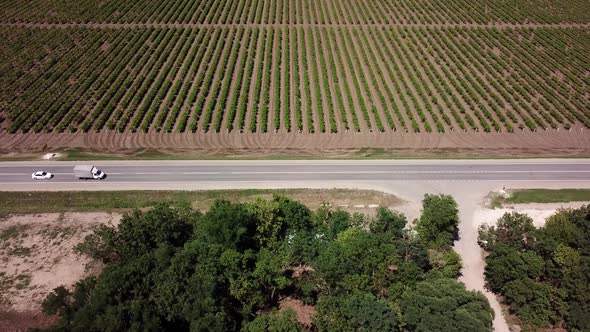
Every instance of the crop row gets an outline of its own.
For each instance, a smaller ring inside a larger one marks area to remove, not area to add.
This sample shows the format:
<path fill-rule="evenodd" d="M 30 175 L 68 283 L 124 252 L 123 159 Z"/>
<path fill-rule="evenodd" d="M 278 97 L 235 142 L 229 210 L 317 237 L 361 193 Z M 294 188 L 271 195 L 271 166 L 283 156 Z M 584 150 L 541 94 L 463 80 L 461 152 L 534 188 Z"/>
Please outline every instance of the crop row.
<path fill-rule="evenodd" d="M 9 37 L 0 64 L 3 74 L 0 80 L 0 127 L 12 132 L 115 130 L 122 132 L 184 132 L 233 130 L 257 132 L 277 131 L 340 132 L 352 129 L 356 131 L 380 131 L 447 132 L 457 130 L 490 132 L 524 130 L 532 131 L 590 126 L 589 82 L 587 75 L 589 29 L 523 29 L 505 30 L 462 28 L 321 27 L 271 28 L 226 26 L 205 28 L 182 28 L 84 29 L 39 30 L 33 36 L 27 28 L 8 28 L 0 34 L 20 34 L 32 38 L 31 46 L 23 45 L 19 39 Z M 58 41 L 49 43 L 47 48 L 39 47 L 41 39 L 51 37 Z"/>
<path fill-rule="evenodd" d="M 21 0 L 0 2 L 0 22 L 49 22 L 53 23 L 80 22 L 97 22 L 120 23 L 149 22 L 217 24 L 339 24 L 380 24 L 403 23 L 421 24 L 452 23 L 476 23 L 485 24 L 495 22 L 526 23 L 589 22 L 590 18 L 586 0 L 556 0 L 550 5 L 541 0 L 496 1 L 490 0 L 459 0 L 449 1 L 427 0 L 386 0 L 372 1 L 354 0 L 350 1 L 328 0 L 241 0 L 214 1 L 200 0 L 189 1 L 183 0 L 143 0 L 135 1 L 113 0 L 106 2 L 87 0 L 78 1 L 48 0 Z"/>

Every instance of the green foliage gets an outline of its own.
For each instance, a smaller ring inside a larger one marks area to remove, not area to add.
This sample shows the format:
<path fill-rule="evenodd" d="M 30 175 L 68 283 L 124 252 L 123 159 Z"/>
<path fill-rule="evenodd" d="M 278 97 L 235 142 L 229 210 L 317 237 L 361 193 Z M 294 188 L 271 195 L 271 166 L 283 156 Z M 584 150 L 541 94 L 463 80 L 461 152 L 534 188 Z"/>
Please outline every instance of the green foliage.
<path fill-rule="evenodd" d="M 319 331 L 351 331 L 401 331 L 400 320 L 398 316 L 385 302 L 370 294 L 359 293 L 359 294 L 344 296 L 327 296 L 320 299 L 317 305 L 317 312 L 314 316 L 314 323 Z"/>
<path fill-rule="evenodd" d="M 69 299 L 72 293 L 65 288 L 66 287 L 60 286 L 52 291 L 45 299 L 42 304 L 42 312 L 47 315 L 64 315 L 69 308 L 70 304 Z"/>
<path fill-rule="evenodd" d="M 264 313 L 259 315 L 252 321 L 246 324 L 242 329 L 243 332 L 299 332 L 305 330 L 301 324 L 297 320 L 295 314 L 292 310 L 285 310 L 287 311 L 278 312 Z"/>
<path fill-rule="evenodd" d="M 99 330 L 122 331 L 130 330 L 259 331 L 400 331 L 409 325 L 420 329 L 423 323 L 415 321 L 413 312 L 423 310 L 423 287 L 439 279 L 457 275 L 461 265 L 457 255 L 448 247 L 424 242 L 404 230 L 406 223 L 405 215 L 379 208 L 376 218 L 332 210 L 325 206 L 313 212 L 300 203 L 275 195 L 271 200 L 256 200 L 245 204 L 219 200 L 204 214 L 182 207 L 157 206 L 146 212 L 136 211 L 125 216 L 119 225 L 99 227 L 78 247 L 79 251 L 104 262 L 102 274 L 79 281 L 71 292 L 63 287 L 56 288 L 43 302 L 43 311 L 48 314 L 57 314 L 61 317 L 53 330 Z M 445 306 L 457 320 L 466 323 L 454 325 L 458 330 L 469 331 L 491 324 L 480 299 L 456 282 L 443 300 L 451 302 L 454 295 L 459 295 L 456 306 Z M 315 306 L 316 314 L 310 327 L 300 324 L 293 312 L 281 310 L 281 301 L 286 298 L 293 298 Z M 555 255 L 557 262 L 573 257 L 570 250 L 561 248 Z M 429 324 L 443 318 L 425 311 L 420 313 Z M 438 215 L 437 206 L 431 204 L 428 211 L 433 216 Z M 579 272 L 572 266 L 571 275 Z"/>
<path fill-rule="evenodd" d="M 434 271 L 439 271 L 443 275 L 450 278 L 458 278 L 461 274 L 462 264 L 460 256 L 453 250 L 449 249 L 429 249 L 428 253 L 430 264 Z"/>
<path fill-rule="evenodd" d="M 426 194 L 422 202 L 423 206 L 422 213 L 416 228 L 418 235 L 423 241 L 439 246 L 443 246 L 452 245 L 453 241 L 457 238 L 458 229 L 457 228 L 459 221 L 457 204 L 451 196 L 447 195 L 434 195 Z"/>
<path fill-rule="evenodd" d="M 464 286 L 455 280 L 447 278 L 439 278 L 425 281 L 418 283 L 415 289 L 406 291 L 400 303 L 404 316 L 404 320 L 407 325 L 406 328 L 411 331 L 421 332 L 434 331 L 448 332 L 457 331 L 490 331 L 493 312 L 483 294 L 477 292 L 465 290 Z"/>
<path fill-rule="evenodd" d="M 499 221 L 497 226 L 485 229 L 480 232 L 480 239 L 488 241 L 486 248 L 489 252 L 486 261 L 485 273 L 487 286 L 493 291 L 501 293 L 512 312 L 516 314 L 522 326 L 534 329 L 564 325 L 568 330 L 581 331 L 590 329 L 590 295 L 590 243 L 588 239 L 590 235 L 590 208 L 585 206 L 575 210 L 563 210 L 548 218 L 545 226 L 539 229 L 534 229 L 530 217 L 518 214 L 506 214 Z"/>
<path fill-rule="evenodd" d="M 585 331 L 590 330 L 590 258 L 588 255 L 584 255 L 581 259 L 580 264 L 577 266 L 564 277 L 562 287 L 566 291 L 565 299 L 567 300 L 568 308 L 566 316 L 566 321 L 568 325 L 572 330 L 576 329 L 580 331 Z"/>
<path fill-rule="evenodd" d="M 192 216 L 181 210 L 176 210 L 164 205 L 159 205 L 145 213 L 138 210 L 124 216 L 117 227 L 102 225 L 97 228 L 94 233 L 86 237 L 84 242 L 76 247 L 78 251 L 91 257 L 107 263 L 122 259 L 129 259 L 138 257 L 164 244 L 179 247 L 190 238 L 194 225 Z"/>
<path fill-rule="evenodd" d="M 407 222 L 406 216 L 402 214 L 380 206 L 377 210 L 377 215 L 370 226 L 371 232 L 378 234 L 388 234 L 394 238 L 398 238 L 402 237 L 404 228 L 406 226 Z"/>
<path fill-rule="evenodd" d="M 496 226 L 491 226 L 483 225 L 479 230 L 479 238 L 480 242 L 484 242 L 488 248 L 492 247 L 495 243 L 499 242 L 517 249 L 523 249 L 532 245 L 535 237 L 535 229 L 533 225 L 532 220 L 529 216 L 515 212 L 505 213 L 497 222 Z"/>
<path fill-rule="evenodd" d="M 524 278 L 536 279 L 540 277 L 542 273 L 544 263 L 543 258 L 533 252 L 520 252 L 509 246 L 497 245 L 494 250 L 486 260 L 485 275 L 488 287 L 492 290 L 497 292 L 502 290 L 507 283 L 514 280 Z"/>
<path fill-rule="evenodd" d="M 546 326 L 559 323 L 563 314 L 565 306 L 563 299 L 564 294 L 546 283 L 535 281 L 529 278 L 525 278 L 512 281 L 505 285 L 503 292 L 505 296 L 506 303 L 510 304 L 515 313 L 523 320 L 537 326 Z"/>
<path fill-rule="evenodd" d="M 321 249 L 313 266 L 323 277 L 326 282 L 334 289 L 346 291 L 359 291 L 379 293 L 387 283 L 393 272 L 389 267 L 399 262 L 395 250 L 395 246 L 384 238 L 357 228 L 351 228 L 339 234 L 337 238 Z"/>

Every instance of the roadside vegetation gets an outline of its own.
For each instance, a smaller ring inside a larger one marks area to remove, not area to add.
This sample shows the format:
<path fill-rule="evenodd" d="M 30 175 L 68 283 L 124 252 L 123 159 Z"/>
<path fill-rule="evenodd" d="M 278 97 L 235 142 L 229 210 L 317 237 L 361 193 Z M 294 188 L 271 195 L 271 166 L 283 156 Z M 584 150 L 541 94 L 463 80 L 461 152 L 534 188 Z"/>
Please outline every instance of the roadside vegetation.
<path fill-rule="evenodd" d="M 381 207 L 374 218 L 323 207 L 313 211 L 299 202 L 278 195 L 268 200 L 259 199 L 244 203 L 218 200 L 204 213 L 185 207 L 171 207 L 163 203 L 147 211 L 127 214 L 118 226 L 100 226 L 77 247 L 78 252 L 104 262 L 102 274 L 81 280 L 70 290 L 60 286 L 48 295 L 42 306 L 45 314 L 58 314 L 61 318 L 51 330 L 130 330 L 293 331 L 490 331 L 493 313 L 482 293 L 467 290 L 456 278 L 460 274 L 461 262 L 451 246 L 456 239 L 458 219 L 457 206 L 452 197 L 443 195 L 426 195 L 423 201 L 423 212 L 415 229 L 408 229 L 406 216 Z"/>
<path fill-rule="evenodd" d="M 516 322 L 526 331 L 532 331 L 563 328 L 569 331 L 590 331 L 590 206 L 584 206 L 578 209 L 560 211 L 548 218 L 544 227 L 537 229 L 533 226 L 532 219 L 526 215 L 515 213 L 507 213 L 498 222 L 496 226 L 481 226 L 479 239 L 482 246 L 487 252 L 485 272 L 486 284 L 491 291 L 501 295 L 510 312 L 518 317 Z"/>
<path fill-rule="evenodd" d="M 505 204 L 543 203 L 549 203 L 582 202 L 590 201 L 590 189 L 519 189 L 517 190 L 511 190 L 507 196 L 493 194 L 490 205 L 493 207 L 500 207 Z"/>
<path fill-rule="evenodd" d="M 242 202 L 259 198 L 271 198 L 274 192 L 299 201 L 314 209 L 323 204 L 335 206 L 341 205 L 345 207 L 360 204 L 368 205 L 372 204 L 390 207 L 400 205 L 403 201 L 395 196 L 372 190 L 329 189 L 247 189 L 245 190 L 215 190 L 193 191 L 92 191 L 28 192 L 0 192 L 0 215 L 34 213 L 108 211 L 108 212 L 150 208 L 162 203 L 175 207 L 191 207 L 198 210 L 207 210 L 218 199 L 222 198 L 232 201 Z"/>

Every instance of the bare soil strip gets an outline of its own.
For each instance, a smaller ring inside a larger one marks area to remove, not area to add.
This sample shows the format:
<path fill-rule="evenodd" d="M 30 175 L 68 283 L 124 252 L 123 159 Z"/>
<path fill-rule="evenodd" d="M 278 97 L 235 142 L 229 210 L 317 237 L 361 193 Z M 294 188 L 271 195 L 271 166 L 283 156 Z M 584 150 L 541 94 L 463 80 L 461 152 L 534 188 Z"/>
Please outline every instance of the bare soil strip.
<path fill-rule="evenodd" d="M 20 27 L 43 28 L 102 28 L 112 29 L 129 28 L 161 28 L 165 27 L 184 28 L 234 27 L 239 28 L 253 27 L 264 28 L 305 27 L 303 28 L 318 27 L 336 27 L 334 28 L 351 27 L 363 28 L 370 27 L 404 27 L 427 28 L 466 28 L 511 29 L 520 29 L 524 28 L 528 29 L 547 28 L 590 28 L 590 23 L 509 23 L 499 22 L 491 24 L 469 23 L 402 23 L 398 22 L 394 23 L 348 23 L 344 24 L 326 23 L 293 23 L 289 24 L 281 23 L 175 23 L 153 22 L 117 23 L 96 22 L 80 23 L 76 22 L 68 23 L 24 22 L 16 22 L 12 23 L 4 22 L 0 22 L 0 27 Z"/>
<path fill-rule="evenodd" d="M 586 156 L 590 155 L 590 136 L 588 131 L 556 131 L 550 130 L 539 132 L 518 131 L 514 133 L 479 133 L 475 132 L 423 133 L 388 132 L 384 133 L 320 133 L 310 134 L 293 132 L 247 133 L 232 132 L 162 133 L 121 133 L 110 131 L 95 133 L 39 133 L 17 134 L 0 133 L 0 153 L 6 154 L 10 152 L 40 152 L 52 149 L 62 149 L 75 148 L 106 153 L 128 152 L 142 150 L 155 150 L 165 153 L 185 153 L 196 157 L 219 156 L 259 156 L 279 154 L 292 155 L 305 155 L 323 157 L 345 157 L 356 151 L 369 147 L 391 153 L 382 157 L 402 156 L 407 157 L 486 157 L 498 156 L 511 157 Z"/>

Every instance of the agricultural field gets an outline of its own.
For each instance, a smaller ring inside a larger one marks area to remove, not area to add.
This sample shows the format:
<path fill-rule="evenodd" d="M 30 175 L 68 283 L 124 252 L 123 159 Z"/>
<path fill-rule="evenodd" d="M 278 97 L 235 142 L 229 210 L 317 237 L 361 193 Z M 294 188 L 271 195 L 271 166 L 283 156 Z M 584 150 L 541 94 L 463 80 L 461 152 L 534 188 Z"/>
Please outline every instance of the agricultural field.
<path fill-rule="evenodd" d="M 307 133 L 383 132 L 420 133 L 547 131 L 570 130 L 590 127 L 590 3 L 584 0 L 454 1 L 415 0 L 347 1 L 283 1 L 265 0 L 201 1 L 80 1 L 73 5 L 71 1 L 1 0 L 0 5 L 0 91 L 0 130 L 12 133 L 47 132 L 194 133 L 198 132 Z"/>
<path fill-rule="evenodd" d="M 353 0 L 239 0 L 218 1 L 196 0 L 191 1 L 183 0 L 102 0 L 1 0 L 0 5 L 0 22 L 42 22 L 53 23 L 86 22 L 130 23 L 141 22 L 184 23 L 217 24 L 334 24 L 338 25 L 357 24 L 382 24 L 405 23 L 427 24 L 438 23 L 491 23 L 495 22 L 516 23 L 555 23 L 570 22 L 587 23 L 590 19 L 589 5 L 586 0 L 440 0 L 383 0 L 375 1 Z"/>

